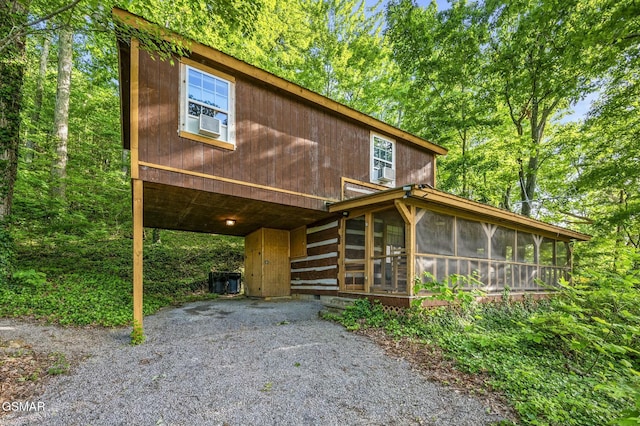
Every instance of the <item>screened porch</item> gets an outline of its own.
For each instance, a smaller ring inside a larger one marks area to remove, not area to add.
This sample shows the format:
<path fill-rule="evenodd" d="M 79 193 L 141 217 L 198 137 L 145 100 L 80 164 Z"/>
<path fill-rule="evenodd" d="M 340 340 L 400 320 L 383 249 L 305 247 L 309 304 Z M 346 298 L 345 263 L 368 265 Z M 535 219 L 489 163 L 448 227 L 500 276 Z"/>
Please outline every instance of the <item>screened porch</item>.
<path fill-rule="evenodd" d="M 453 274 L 472 276 L 482 283 L 478 286 L 488 294 L 498 294 L 508 287 L 512 293 L 543 292 L 552 291 L 560 279 L 568 279 L 571 271 L 571 241 L 586 240 L 588 236 L 428 188 L 422 188 L 415 185 L 343 201 L 330 206 L 330 211 L 343 212 L 341 231 L 340 291 L 344 293 L 412 297 L 416 276 L 423 280 L 445 280 Z"/>

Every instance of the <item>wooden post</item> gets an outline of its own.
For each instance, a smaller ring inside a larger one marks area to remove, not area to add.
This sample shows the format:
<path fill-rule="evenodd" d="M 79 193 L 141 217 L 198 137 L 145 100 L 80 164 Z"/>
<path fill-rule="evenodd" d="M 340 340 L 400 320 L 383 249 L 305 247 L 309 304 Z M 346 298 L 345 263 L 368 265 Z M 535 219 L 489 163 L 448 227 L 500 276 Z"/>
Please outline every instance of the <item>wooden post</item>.
<path fill-rule="evenodd" d="M 370 289 L 374 282 L 374 268 L 373 264 L 374 248 L 374 229 L 373 214 L 369 212 L 365 214 L 365 278 L 364 289 L 365 293 L 370 293 Z"/>
<path fill-rule="evenodd" d="M 131 61 L 130 112 L 130 150 L 133 208 L 133 311 L 134 327 L 140 327 L 141 332 L 143 325 L 143 181 L 139 179 L 138 134 L 139 68 L 139 40 L 133 39 L 131 43 Z"/>
<path fill-rule="evenodd" d="M 130 143 L 131 179 L 139 179 L 139 163 L 138 140 L 139 136 L 138 132 L 139 128 L 138 124 L 139 90 L 139 41 L 134 38 L 131 42 L 131 66 L 130 76 L 131 80 L 130 85 Z"/>
<path fill-rule="evenodd" d="M 132 179 L 133 195 L 133 312 L 134 326 L 142 328 L 143 322 L 143 182 L 138 179 Z"/>
<path fill-rule="evenodd" d="M 407 258 L 407 285 L 406 292 L 410 298 L 414 295 L 413 287 L 414 287 L 413 283 L 415 272 L 415 244 L 416 238 L 415 234 L 416 230 L 416 207 L 412 205 L 408 205 L 399 200 L 395 200 L 394 203 L 397 209 L 405 222 L 405 251 Z"/>

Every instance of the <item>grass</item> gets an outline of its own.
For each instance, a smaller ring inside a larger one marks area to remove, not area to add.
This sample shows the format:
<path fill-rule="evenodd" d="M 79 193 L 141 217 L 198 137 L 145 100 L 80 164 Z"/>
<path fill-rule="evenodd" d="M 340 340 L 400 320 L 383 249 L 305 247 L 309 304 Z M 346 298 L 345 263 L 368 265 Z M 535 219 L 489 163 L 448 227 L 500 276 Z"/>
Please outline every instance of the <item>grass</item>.
<path fill-rule="evenodd" d="M 38 242 L 26 241 L 17 244 L 17 269 L 11 287 L 0 289 L 0 316 L 13 317 L 29 317 L 48 322 L 66 325 L 122 326 L 132 324 L 132 290 L 131 286 L 132 266 L 132 239 L 121 237 L 99 241 L 89 241 L 77 239 L 45 239 Z M 147 239 L 144 250 L 144 315 L 150 315 L 165 306 L 216 297 L 206 291 L 208 271 L 214 268 L 221 270 L 241 270 L 243 259 L 243 240 L 239 238 L 169 231 L 162 231 L 160 243 L 153 244 Z"/>

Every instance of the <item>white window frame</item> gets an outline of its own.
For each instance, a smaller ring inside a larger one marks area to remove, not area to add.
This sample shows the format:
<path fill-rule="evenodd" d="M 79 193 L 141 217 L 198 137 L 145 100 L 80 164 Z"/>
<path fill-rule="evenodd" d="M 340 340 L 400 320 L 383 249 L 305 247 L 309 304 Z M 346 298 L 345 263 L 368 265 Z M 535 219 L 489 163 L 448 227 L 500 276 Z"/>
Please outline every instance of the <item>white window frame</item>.
<path fill-rule="evenodd" d="M 229 75 L 216 70 L 193 61 L 183 58 L 181 61 L 180 76 L 181 80 L 180 89 L 179 126 L 179 135 L 182 137 L 224 148 L 231 149 L 235 149 L 235 78 Z M 188 75 L 190 68 L 209 77 L 226 83 L 228 88 L 227 99 L 228 101 L 227 110 L 202 103 L 189 98 L 189 92 Z M 198 133 L 198 131 L 190 128 L 186 121 L 190 120 L 193 123 L 194 116 L 188 114 L 188 107 L 189 101 L 220 112 L 227 115 L 227 125 L 223 125 L 226 129 L 226 136 L 215 137 Z"/>
<path fill-rule="evenodd" d="M 396 171 L 396 141 L 377 133 L 371 132 L 370 139 L 370 182 L 390 187 L 395 187 L 396 179 L 390 182 L 386 183 L 382 183 L 378 180 L 377 175 L 377 168 L 375 164 L 376 160 L 391 164 L 392 170 Z M 380 158 L 376 158 L 375 153 L 375 140 L 378 139 L 391 144 L 391 162 L 385 159 Z"/>

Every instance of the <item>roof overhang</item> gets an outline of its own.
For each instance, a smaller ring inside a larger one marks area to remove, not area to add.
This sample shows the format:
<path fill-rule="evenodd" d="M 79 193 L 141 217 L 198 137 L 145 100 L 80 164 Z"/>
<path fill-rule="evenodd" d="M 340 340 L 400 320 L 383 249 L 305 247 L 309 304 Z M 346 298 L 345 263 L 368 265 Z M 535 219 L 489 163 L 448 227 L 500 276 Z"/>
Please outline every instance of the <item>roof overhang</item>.
<path fill-rule="evenodd" d="M 144 181 L 143 186 L 143 223 L 145 227 L 229 235 L 245 236 L 260 228 L 291 230 L 332 217 L 340 217 L 335 213 L 268 202 L 228 195 Z M 233 221 L 232 227 L 226 224 L 227 220 Z"/>
<path fill-rule="evenodd" d="M 202 58 L 213 63 L 223 71 L 227 70 L 236 75 L 240 75 L 249 80 L 256 81 L 277 91 L 285 93 L 303 102 L 342 117 L 351 121 L 357 122 L 373 130 L 429 151 L 435 154 L 446 155 L 448 149 L 397 128 L 305 88 L 247 63 L 232 57 L 218 50 L 186 38 L 156 24 L 150 22 L 141 17 L 119 8 L 113 8 L 112 13 L 115 20 L 124 25 L 152 36 L 187 51 L 192 59 Z M 127 41 L 118 36 L 119 63 L 122 122 L 129 122 L 129 67 L 130 57 Z M 123 146 L 128 150 L 128 128 L 123 123 Z"/>
<path fill-rule="evenodd" d="M 400 200 L 404 203 L 446 212 L 460 216 L 522 230 L 562 240 L 589 241 L 591 236 L 521 215 L 502 209 L 473 201 L 434 189 L 424 185 L 412 184 L 334 203 L 328 206 L 329 212 L 336 213 L 352 212 L 358 214 L 367 210 L 382 208 Z"/>

